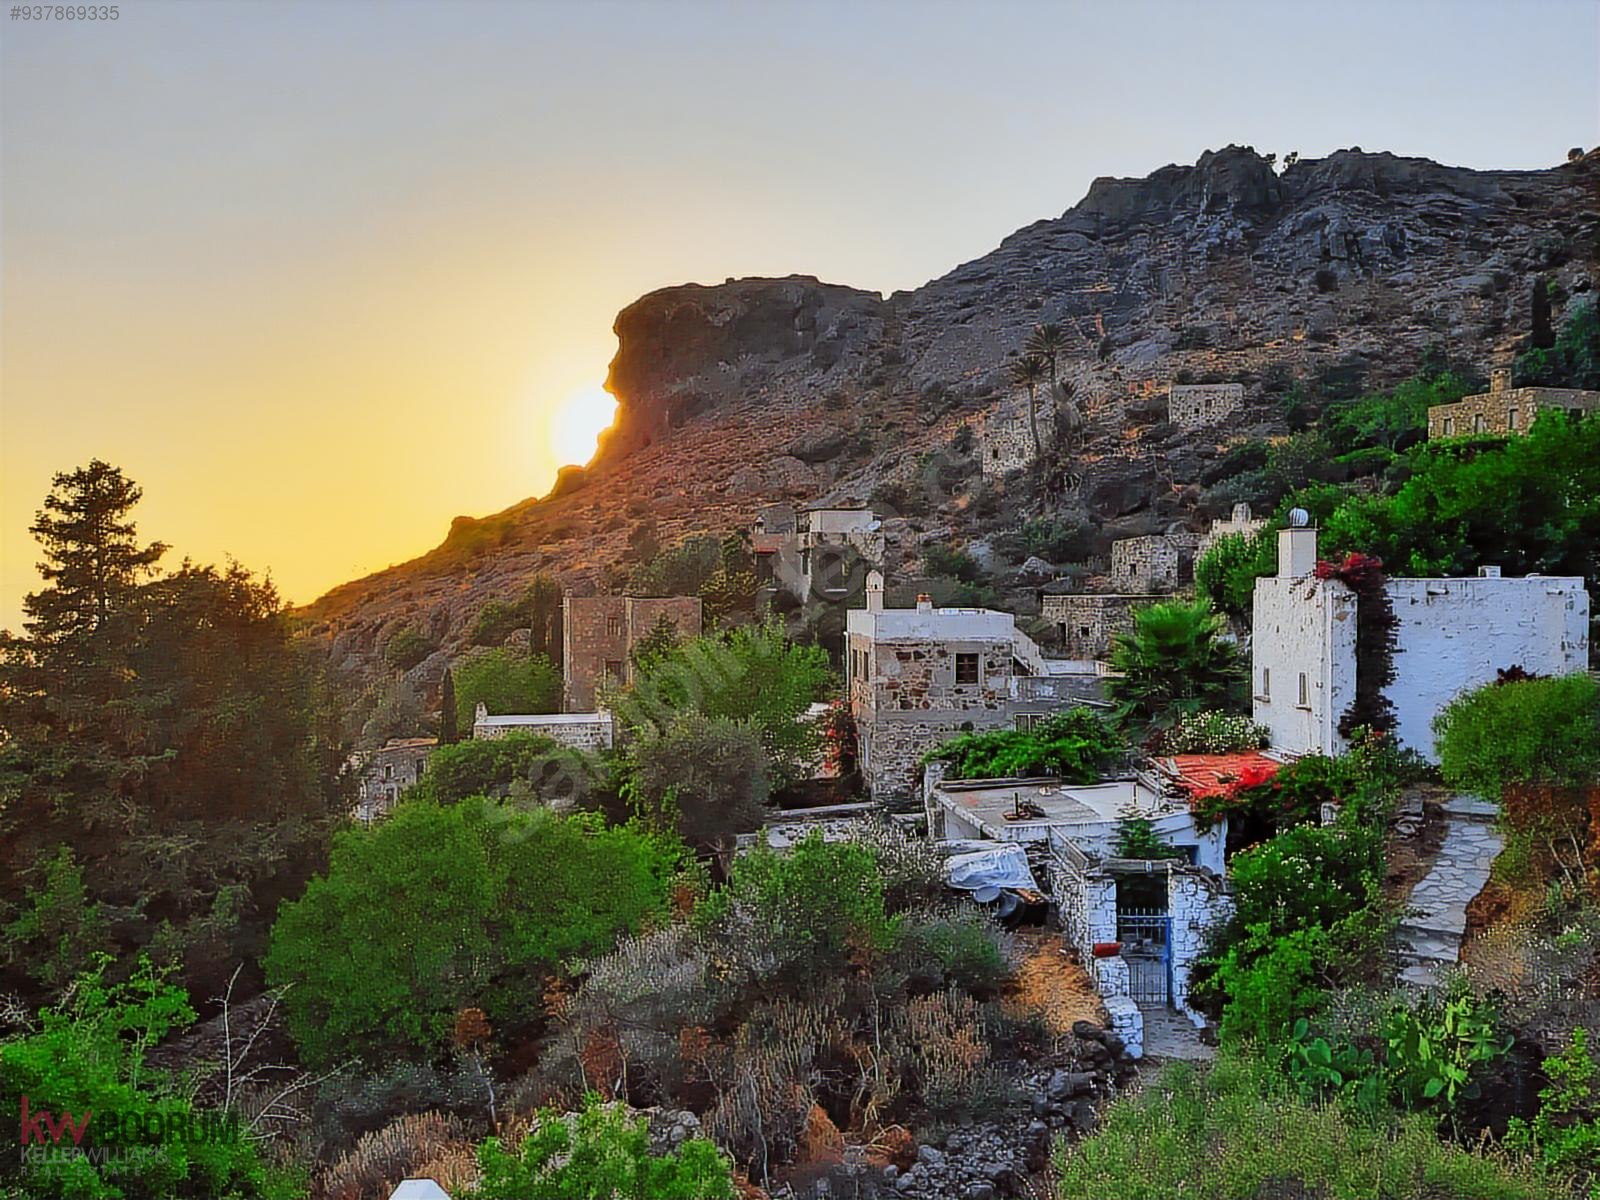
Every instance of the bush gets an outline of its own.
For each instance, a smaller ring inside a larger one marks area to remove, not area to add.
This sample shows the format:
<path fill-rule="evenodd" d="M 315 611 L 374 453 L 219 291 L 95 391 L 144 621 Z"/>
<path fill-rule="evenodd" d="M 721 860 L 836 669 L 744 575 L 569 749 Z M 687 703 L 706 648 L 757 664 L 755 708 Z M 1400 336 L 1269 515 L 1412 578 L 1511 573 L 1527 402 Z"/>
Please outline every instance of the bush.
<path fill-rule="evenodd" d="M 1176 724 L 1162 735 L 1161 747 L 1168 754 L 1224 754 L 1258 749 L 1268 745 L 1268 731 L 1245 716 L 1213 710 L 1180 716 Z"/>
<path fill-rule="evenodd" d="M 472 730 L 478 703 L 483 703 L 490 715 L 555 713 L 560 710 L 562 678 L 548 660 L 540 656 L 524 656 L 502 647 L 473 653 L 457 661 L 452 668 L 456 699 L 457 725 L 460 730 Z"/>
<path fill-rule="evenodd" d="M 1225 619 L 1202 600 L 1194 603 L 1175 601 L 1154 604 L 1135 613 L 1133 632 L 1115 635 L 1110 662 L 1120 674 L 1107 679 L 1107 694 L 1118 704 L 1120 719 L 1145 721 L 1172 718 L 1183 712 L 1223 706 L 1241 695 L 1246 680 L 1236 644 L 1221 639 L 1226 627 Z"/>
<path fill-rule="evenodd" d="M 1457 697 L 1435 718 L 1436 747 L 1446 783 L 1497 800 L 1508 787 L 1519 785 L 1580 787 L 1600 781 L 1600 682 L 1585 673 L 1555 678 L 1530 678 L 1502 684 L 1490 684 Z"/>
<path fill-rule="evenodd" d="M 384 654 L 385 661 L 389 666 L 402 671 L 409 670 L 419 664 L 433 652 L 434 644 L 428 637 L 413 627 L 406 627 L 395 633 L 388 641 Z"/>
<path fill-rule="evenodd" d="M 1507 1145 L 1538 1154 L 1551 1168 L 1578 1172 L 1591 1187 L 1600 1186 L 1600 1072 L 1588 1048 L 1588 1031 L 1581 1027 L 1572 1030 L 1564 1050 L 1544 1060 L 1543 1071 L 1549 1083 L 1540 1093 L 1540 1107 L 1531 1122 L 1513 1118 L 1507 1131 Z"/>
<path fill-rule="evenodd" d="M 1558 1183 L 1528 1159 L 1440 1142 L 1433 1118 L 1413 1115 L 1394 1122 L 1372 1122 L 1338 1105 L 1306 1101 L 1271 1063 L 1259 1057 L 1227 1051 L 1210 1067 L 1174 1063 L 1152 1084 L 1109 1106 L 1099 1134 L 1058 1150 L 1059 1200 L 1152 1200 L 1172 1196 L 1204 1200 L 1265 1200 L 1269 1197 L 1322 1196 L 1356 1200 L 1553 1200 Z"/>
<path fill-rule="evenodd" d="M 948 762 L 947 778 L 958 779 L 1053 776 L 1077 783 L 1091 782 L 1124 747 L 1115 731 L 1090 708 L 1080 707 L 1042 719 L 1029 730 L 995 730 L 961 735 L 926 752 L 922 762 Z"/>
<path fill-rule="evenodd" d="M 551 739 L 527 733 L 514 733 L 502 738 L 475 739 L 439 747 L 429 757 L 423 778 L 411 795 L 443 804 L 453 804 L 473 796 L 534 801 L 545 805 L 565 801 L 583 805 L 603 786 L 599 763 L 592 755 L 560 745 Z"/>
<path fill-rule="evenodd" d="M 1277 533 L 1270 525 L 1252 536 L 1231 532 L 1218 538 L 1195 562 L 1196 594 L 1230 617 L 1247 623 L 1252 617 L 1254 587 L 1257 577 L 1272 574 L 1276 569 Z"/>
<path fill-rule="evenodd" d="M 469 799 L 445 808 L 426 801 L 403 801 L 383 824 L 344 832 L 336 840 L 327 875 L 313 880 L 301 899 L 281 907 L 264 967 L 273 986 L 291 985 L 283 1004 L 289 1028 L 306 1062 L 321 1065 L 351 1053 L 376 1059 L 403 1052 L 435 1052 L 444 1041 L 459 1009 L 480 1006 L 497 1025 L 527 1019 L 537 1004 L 537 979 L 574 959 L 602 953 L 649 915 L 662 911 L 681 850 L 627 827 L 607 828 L 594 816 L 560 818 L 542 809 L 526 813 L 493 801 Z"/>
<path fill-rule="evenodd" d="M 482 1176 L 477 1186 L 464 1194 L 463 1200 L 628 1200 L 732 1200 L 736 1196 L 730 1163 L 711 1141 L 696 1136 L 658 1156 L 651 1154 L 647 1120 L 632 1116 L 623 1105 L 609 1105 L 590 1094 L 581 1112 L 567 1116 L 549 1109 L 538 1112 L 534 1128 L 513 1148 L 505 1147 L 498 1138 L 489 1138 L 478 1151 Z"/>
<path fill-rule="evenodd" d="M 963 550 L 934 543 L 923 551 L 923 568 L 926 575 L 949 577 L 968 584 L 977 583 L 984 574 L 982 567 L 970 554 Z"/>

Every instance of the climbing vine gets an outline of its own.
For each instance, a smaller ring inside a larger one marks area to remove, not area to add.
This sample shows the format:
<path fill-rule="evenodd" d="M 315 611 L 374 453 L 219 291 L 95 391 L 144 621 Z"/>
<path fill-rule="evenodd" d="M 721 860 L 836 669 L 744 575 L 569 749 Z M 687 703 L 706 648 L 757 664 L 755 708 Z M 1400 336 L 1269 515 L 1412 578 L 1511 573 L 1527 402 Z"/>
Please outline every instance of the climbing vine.
<path fill-rule="evenodd" d="M 1394 654 L 1397 644 L 1397 620 L 1386 587 L 1382 559 L 1352 551 L 1342 562 L 1319 561 L 1315 572 L 1318 579 L 1335 579 L 1345 584 L 1357 597 L 1356 634 L 1356 696 L 1339 721 L 1338 730 L 1347 739 L 1363 728 L 1375 733 L 1392 733 L 1396 720 L 1393 706 L 1384 691 L 1395 679 Z"/>

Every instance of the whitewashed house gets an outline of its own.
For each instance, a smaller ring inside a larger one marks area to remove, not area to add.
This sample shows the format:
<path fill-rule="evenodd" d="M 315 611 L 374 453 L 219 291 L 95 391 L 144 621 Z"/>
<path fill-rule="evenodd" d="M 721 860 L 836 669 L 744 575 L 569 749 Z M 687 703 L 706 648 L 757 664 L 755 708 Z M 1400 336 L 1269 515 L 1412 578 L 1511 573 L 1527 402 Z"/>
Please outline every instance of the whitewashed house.
<path fill-rule="evenodd" d="M 1498 568 L 1484 568 L 1477 577 L 1388 579 L 1384 585 L 1396 618 L 1395 681 L 1384 690 L 1396 713 L 1398 741 L 1434 759 L 1433 718 L 1460 693 L 1496 680 L 1497 672 L 1517 665 L 1532 673 L 1558 675 L 1587 667 L 1590 601 L 1580 577 L 1501 577 Z M 1317 530 L 1294 526 L 1280 531 L 1278 574 L 1256 580 L 1253 603 L 1252 680 L 1254 721 L 1268 727 L 1275 752 L 1338 754 L 1348 745 L 1337 726 L 1357 694 L 1357 596 L 1342 581 L 1316 578 Z"/>

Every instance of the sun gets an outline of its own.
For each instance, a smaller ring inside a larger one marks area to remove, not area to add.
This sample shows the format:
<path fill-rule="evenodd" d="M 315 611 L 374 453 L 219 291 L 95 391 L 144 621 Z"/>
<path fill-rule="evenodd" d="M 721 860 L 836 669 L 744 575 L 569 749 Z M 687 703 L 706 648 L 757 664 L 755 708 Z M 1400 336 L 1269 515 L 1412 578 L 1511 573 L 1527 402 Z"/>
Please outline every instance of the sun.
<path fill-rule="evenodd" d="M 593 386 L 572 394 L 551 411 L 548 428 L 549 447 L 559 465 L 586 465 L 595 452 L 599 434 L 611 425 L 616 411 L 616 399 L 601 387 Z"/>

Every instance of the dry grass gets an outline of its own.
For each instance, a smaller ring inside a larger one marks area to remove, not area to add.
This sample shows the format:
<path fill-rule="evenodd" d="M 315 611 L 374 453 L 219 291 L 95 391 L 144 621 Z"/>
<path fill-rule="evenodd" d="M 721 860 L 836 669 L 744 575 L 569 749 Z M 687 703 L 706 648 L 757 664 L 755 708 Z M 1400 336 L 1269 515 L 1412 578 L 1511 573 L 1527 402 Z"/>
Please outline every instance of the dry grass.
<path fill-rule="evenodd" d="M 1051 1031 L 1057 1034 L 1068 1034 L 1076 1020 L 1087 1020 L 1102 1025 L 1109 1025 L 1109 1017 L 1085 970 L 1064 951 L 1064 944 L 1059 934 L 1043 931 L 1024 930 L 1016 933 L 1021 960 L 1014 982 L 1002 1001 L 1006 1013 L 1015 1018 L 1023 1018 L 1033 1013 L 1041 1014 Z"/>

